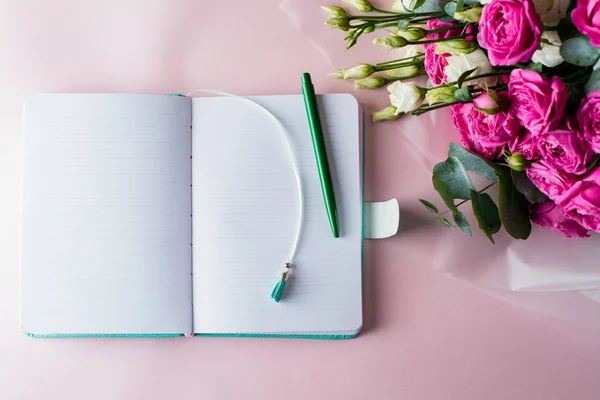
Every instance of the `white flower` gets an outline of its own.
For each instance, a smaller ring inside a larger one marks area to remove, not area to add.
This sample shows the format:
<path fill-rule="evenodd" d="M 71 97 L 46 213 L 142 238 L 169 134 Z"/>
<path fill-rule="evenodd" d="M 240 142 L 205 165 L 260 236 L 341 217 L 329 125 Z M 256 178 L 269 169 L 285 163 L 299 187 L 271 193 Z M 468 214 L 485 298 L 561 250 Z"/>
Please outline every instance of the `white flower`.
<path fill-rule="evenodd" d="M 564 60 L 560 53 L 560 47 L 562 43 L 558 34 L 556 31 L 543 31 L 542 37 L 541 48 L 535 51 L 532 57 L 532 62 L 540 63 L 548 67 L 554 67 L 564 62 Z"/>
<path fill-rule="evenodd" d="M 409 13 L 414 7 L 416 3 L 416 0 L 396 0 L 392 6 L 392 10 L 397 12 L 404 13 Z"/>
<path fill-rule="evenodd" d="M 570 0 L 533 0 L 534 5 L 536 10 L 541 17 L 542 21 L 545 25 L 553 26 L 557 25 L 560 20 L 566 17 L 567 13 L 567 10 L 569 6 Z"/>
<path fill-rule="evenodd" d="M 387 87 L 391 104 L 396 107 L 395 114 L 406 113 L 413 111 L 419 108 L 423 102 L 426 92 L 426 90 L 411 82 L 405 82 L 397 81 Z"/>
<path fill-rule="evenodd" d="M 404 56 L 402 56 L 406 58 L 409 57 L 414 57 L 418 55 L 422 55 L 425 54 L 425 49 L 423 45 L 410 45 L 412 46 L 407 46 L 407 51 L 406 51 Z"/>
<path fill-rule="evenodd" d="M 474 76 L 486 74 L 493 72 L 494 70 L 487 57 L 481 49 L 478 49 L 468 54 L 455 55 L 447 57 L 448 65 L 444 68 L 444 72 L 447 77 L 447 82 L 452 82 L 457 81 L 460 76 L 467 71 L 476 68 L 476 70 L 469 76 Z M 471 84 L 477 84 L 482 86 L 486 84 L 492 87 L 497 81 L 497 77 L 493 76 L 493 77 L 480 78 L 471 80 L 467 79 Z"/>

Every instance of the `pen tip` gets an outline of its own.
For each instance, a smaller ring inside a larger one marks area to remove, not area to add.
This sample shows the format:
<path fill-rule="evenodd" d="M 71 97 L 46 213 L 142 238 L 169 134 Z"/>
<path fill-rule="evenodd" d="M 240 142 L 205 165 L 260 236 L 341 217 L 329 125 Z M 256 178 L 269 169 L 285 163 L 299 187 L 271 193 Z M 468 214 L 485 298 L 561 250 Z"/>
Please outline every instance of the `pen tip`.
<path fill-rule="evenodd" d="M 311 77 L 309 73 L 305 72 L 303 74 L 302 72 L 301 79 L 303 84 L 308 84 L 312 83 L 311 81 Z"/>

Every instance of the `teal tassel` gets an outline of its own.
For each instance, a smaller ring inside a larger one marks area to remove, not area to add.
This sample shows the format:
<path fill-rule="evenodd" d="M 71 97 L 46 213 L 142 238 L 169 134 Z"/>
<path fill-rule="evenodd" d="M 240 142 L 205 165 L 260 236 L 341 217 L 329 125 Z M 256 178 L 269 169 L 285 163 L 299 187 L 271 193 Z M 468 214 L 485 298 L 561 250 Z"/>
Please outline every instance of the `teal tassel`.
<path fill-rule="evenodd" d="M 289 262 L 285 264 L 285 271 L 281 275 L 280 280 L 276 284 L 273 289 L 271 293 L 271 298 L 276 302 L 280 301 L 283 295 L 289 275 L 291 269 L 291 265 Z"/>
<path fill-rule="evenodd" d="M 273 289 L 271 293 L 271 297 L 275 302 L 279 302 L 281 299 L 284 292 L 286 286 L 286 282 L 284 279 L 280 279 L 276 284 Z"/>

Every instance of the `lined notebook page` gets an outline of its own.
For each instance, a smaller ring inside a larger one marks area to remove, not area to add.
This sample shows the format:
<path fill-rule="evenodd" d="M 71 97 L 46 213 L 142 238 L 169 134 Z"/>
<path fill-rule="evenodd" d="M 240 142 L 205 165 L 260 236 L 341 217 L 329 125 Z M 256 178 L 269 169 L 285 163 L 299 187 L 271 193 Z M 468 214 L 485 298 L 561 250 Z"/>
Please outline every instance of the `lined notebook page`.
<path fill-rule="evenodd" d="M 238 98 L 193 98 L 193 212 L 194 327 L 196 333 L 352 333 L 359 330 L 362 323 L 361 296 L 362 207 L 360 171 L 360 113 L 358 103 L 351 95 L 320 95 L 321 110 L 334 179 L 340 220 L 341 238 L 333 239 L 324 206 L 302 96 L 276 96 L 252 98 L 279 117 L 292 135 L 299 158 L 305 193 L 305 223 L 294 267 L 283 300 L 278 304 L 270 298 L 271 289 L 280 276 L 295 233 L 298 201 L 292 167 L 276 124 L 256 107 Z"/>
<path fill-rule="evenodd" d="M 186 98 L 160 95 L 50 94 L 34 96 L 26 102 L 24 116 L 23 258 L 22 301 L 22 326 L 25 331 L 38 334 L 134 334 L 191 332 L 192 326 L 191 293 L 191 252 L 190 139 L 191 101 Z"/>

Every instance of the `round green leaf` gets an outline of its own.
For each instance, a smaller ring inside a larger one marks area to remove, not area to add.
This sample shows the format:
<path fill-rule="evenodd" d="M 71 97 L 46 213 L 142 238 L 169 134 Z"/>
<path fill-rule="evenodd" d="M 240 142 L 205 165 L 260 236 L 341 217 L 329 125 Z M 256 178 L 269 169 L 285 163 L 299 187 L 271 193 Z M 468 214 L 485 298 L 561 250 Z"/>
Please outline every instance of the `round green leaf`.
<path fill-rule="evenodd" d="M 476 173 L 492 181 L 497 181 L 496 170 L 497 166 L 488 160 L 467 150 L 463 147 L 455 143 L 450 143 L 449 148 L 448 156 L 453 156 L 459 159 L 463 166 L 468 170 Z"/>
<path fill-rule="evenodd" d="M 596 69 L 591 75 L 587 83 L 585 84 L 584 89 L 586 94 L 597 90 L 600 90 L 600 69 Z"/>
<path fill-rule="evenodd" d="M 486 193 L 480 193 L 472 189 L 471 194 L 471 199 L 473 212 L 478 222 L 479 227 L 493 244 L 495 242 L 492 235 L 498 232 L 501 226 L 501 220 L 500 220 L 498 208 L 490 196 Z"/>
<path fill-rule="evenodd" d="M 530 181 L 525 172 L 513 172 L 513 178 L 516 190 L 517 190 L 521 193 L 532 203 L 538 202 L 541 203 L 551 200 L 543 193 Z"/>
<path fill-rule="evenodd" d="M 600 48 L 590 44 L 588 36 L 577 36 L 567 40 L 561 45 L 560 52 L 561 56 L 569 63 L 579 66 L 591 66 L 595 64 L 600 57 Z"/>
<path fill-rule="evenodd" d="M 454 203 L 454 197 L 450 188 L 446 183 L 439 178 L 433 175 L 432 181 L 434 187 L 448 208 L 454 213 L 458 213 L 459 211 Z"/>
<path fill-rule="evenodd" d="M 460 89 L 459 89 L 454 92 L 454 97 L 456 101 L 463 103 L 470 103 L 473 99 L 473 97 L 470 92 L 468 87 L 464 87 Z"/>
<path fill-rule="evenodd" d="M 509 235 L 517 239 L 527 239 L 531 232 L 532 227 L 528 211 L 529 203 L 523 194 L 516 190 L 513 180 L 509 174 L 498 173 L 498 190 L 499 214 L 501 221 Z"/>
<path fill-rule="evenodd" d="M 473 187 L 472 183 L 465 168 L 457 157 L 451 156 L 445 161 L 434 165 L 433 174 L 436 177 L 447 184 L 454 198 L 465 199 L 470 199 L 470 191 Z"/>

